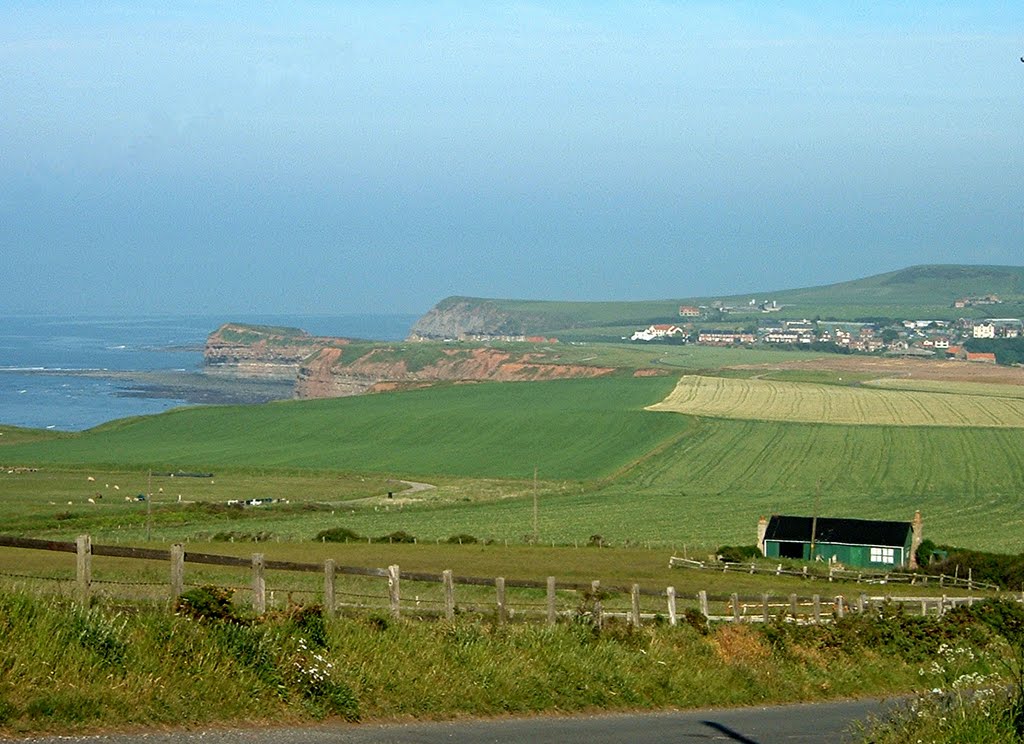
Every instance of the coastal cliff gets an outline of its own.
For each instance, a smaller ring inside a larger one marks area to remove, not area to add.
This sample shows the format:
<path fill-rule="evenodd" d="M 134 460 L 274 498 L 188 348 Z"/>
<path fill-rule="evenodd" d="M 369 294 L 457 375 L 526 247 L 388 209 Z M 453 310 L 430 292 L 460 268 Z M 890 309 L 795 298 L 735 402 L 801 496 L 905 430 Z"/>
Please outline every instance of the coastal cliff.
<path fill-rule="evenodd" d="M 493 301 L 460 297 L 451 297 L 437 304 L 416 322 L 410 331 L 409 340 L 435 340 L 450 339 L 454 340 L 476 337 L 513 336 L 523 336 L 529 332 L 529 320 L 520 316 L 516 317 L 498 307 Z"/>
<path fill-rule="evenodd" d="M 614 368 L 559 363 L 536 345 L 514 350 L 475 345 L 429 343 L 383 344 L 313 336 L 301 330 L 229 323 L 222 326 L 209 336 L 204 351 L 204 371 L 210 374 L 250 379 L 291 381 L 294 397 L 302 399 L 349 396 L 445 381 L 527 381 L 600 376 L 612 373 Z"/>
<path fill-rule="evenodd" d="M 304 359 L 326 348 L 339 348 L 349 343 L 349 339 L 317 337 L 312 336 L 301 329 L 226 323 L 208 336 L 205 346 L 203 366 L 206 373 L 240 377 L 282 380 L 294 380 Z"/>
<path fill-rule="evenodd" d="M 296 382 L 296 398 L 334 397 L 381 391 L 412 385 L 443 381 L 494 381 L 509 382 L 604 376 L 615 371 L 609 367 L 561 364 L 543 362 L 542 356 L 529 353 L 513 353 L 505 350 L 485 347 L 451 348 L 434 346 L 419 349 L 407 354 L 393 348 L 375 348 L 351 362 L 342 362 L 339 349 L 325 349 L 301 363 Z"/>

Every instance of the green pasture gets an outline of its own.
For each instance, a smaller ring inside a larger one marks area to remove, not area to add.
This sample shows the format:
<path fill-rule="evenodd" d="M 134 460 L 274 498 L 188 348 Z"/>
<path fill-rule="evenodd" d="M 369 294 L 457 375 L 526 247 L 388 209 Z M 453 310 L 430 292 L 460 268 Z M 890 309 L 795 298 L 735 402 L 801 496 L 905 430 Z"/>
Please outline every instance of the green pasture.
<path fill-rule="evenodd" d="M 158 416 L 119 421 L 61 440 L 59 446 L 48 443 L 10 445 L 1 451 L 7 463 L 62 465 L 103 465 L 164 470 L 236 468 L 261 469 L 304 469 L 399 473 L 405 477 L 439 475 L 513 478 L 531 477 L 536 468 L 547 478 L 585 479 L 606 476 L 683 432 L 689 424 L 685 419 L 653 416 L 642 408 L 664 397 L 675 384 L 672 378 L 571 380 L 536 383 L 451 385 L 391 394 L 241 407 L 204 407 L 176 410 Z"/>
<path fill-rule="evenodd" d="M 328 527 L 346 527 L 370 539 L 404 529 L 422 542 L 438 542 L 460 533 L 511 545 L 533 540 L 535 494 L 537 538 L 544 544 L 584 546 L 596 535 L 612 545 L 707 551 L 720 544 L 753 544 L 757 516 L 782 513 L 907 520 L 920 508 L 931 540 L 976 548 L 1020 552 L 1024 510 L 1024 429 L 949 427 L 855 426 L 701 418 L 642 409 L 670 393 L 675 378 L 612 378 L 535 383 L 454 385 L 386 395 L 245 407 L 198 408 L 113 423 L 76 435 L 62 435 L 0 446 L 0 459 L 8 466 L 36 466 L 39 471 L 0 473 L 0 501 L 7 531 L 67 538 L 85 531 L 104 539 L 160 541 L 265 538 L 304 542 Z M 214 479 L 147 479 L 149 471 L 211 471 Z M 226 509 L 228 499 L 280 498 L 289 502 L 251 509 Z M 153 490 L 155 516 L 141 503 L 124 501 L 124 496 Z M 434 487 L 415 491 L 399 480 L 425 482 Z"/>

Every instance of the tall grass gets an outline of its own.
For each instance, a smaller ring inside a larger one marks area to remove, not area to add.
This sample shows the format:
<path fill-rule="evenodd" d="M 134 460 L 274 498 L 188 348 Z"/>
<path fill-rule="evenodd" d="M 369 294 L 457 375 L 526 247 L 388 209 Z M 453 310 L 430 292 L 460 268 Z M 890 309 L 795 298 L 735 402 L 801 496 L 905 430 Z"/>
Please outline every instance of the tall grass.
<path fill-rule="evenodd" d="M 0 595 L 0 734 L 54 731 L 74 732 L 115 725 L 188 725 L 272 721 L 278 724 L 329 717 L 365 720 L 410 716 L 439 719 L 463 715 L 682 707 L 805 700 L 909 690 L 920 684 L 919 665 L 942 641 L 970 642 L 970 630 L 954 622 L 891 617 L 878 621 L 853 617 L 829 626 L 802 628 L 788 625 L 699 627 L 688 625 L 637 628 L 614 622 L 599 628 L 581 619 L 556 626 L 504 625 L 458 618 L 455 622 L 395 621 L 380 614 L 326 619 L 316 607 L 294 608 L 264 617 L 171 615 L 156 609 L 81 608 L 62 602 L 9 593 Z"/>

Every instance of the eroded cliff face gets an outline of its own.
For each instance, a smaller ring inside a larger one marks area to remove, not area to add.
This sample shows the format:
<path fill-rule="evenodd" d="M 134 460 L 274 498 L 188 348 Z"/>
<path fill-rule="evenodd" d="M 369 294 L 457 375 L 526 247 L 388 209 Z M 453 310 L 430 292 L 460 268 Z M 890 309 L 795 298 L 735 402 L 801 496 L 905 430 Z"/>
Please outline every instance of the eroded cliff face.
<path fill-rule="evenodd" d="M 392 389 L 396 383 L 409 384 L 443 381 L 480 381 L 487 380 L 509 382 L 604 376 L 613 372 L 614 368 L 546 363 L 535 359 L 533 354 L 512 354 L 503 350 L 477 347 L 466 349 L 439 349 L 436 358 L 426 363 L 416 359 L 395 359 L 393 349 L 382 348 L 373 350 L 356 360 L 345 364 L 340 363 L 340 350 L 326 349 L 302 363 L 297 377 L 295 397 L 304 398 L 333 397 Z"/>
<path fill-rule="evenodd" d="M 209 336 L 204 353 L 204 368 L 207 373 L 259 379 L 293 380 L 295 397 L 304 399 L 348 396 L 444 381 L 478 381 L 489 380 L 506 382 L 601 376 L 614 372 L 613 368 L 547 362 L 544 353 L 518 352 L 479 346 L 450 346 L 433 343 L 371 346 L 362 344 L 352 347 L 350 339 L 314 337 L 298 329 L 272 328 L 227 323 Z"/>
<path fill-rule="evenodd" d="M 252 378 L 294 380 L 303 360 L 325 348 L 339 348 L 348 343 L 348 339 L 315 337 L 299 329 L 289 328 L 277 328 L 230 323 L 222 326 L 209 336 L 204 348 L 204 371 L 209 373 Z"/>

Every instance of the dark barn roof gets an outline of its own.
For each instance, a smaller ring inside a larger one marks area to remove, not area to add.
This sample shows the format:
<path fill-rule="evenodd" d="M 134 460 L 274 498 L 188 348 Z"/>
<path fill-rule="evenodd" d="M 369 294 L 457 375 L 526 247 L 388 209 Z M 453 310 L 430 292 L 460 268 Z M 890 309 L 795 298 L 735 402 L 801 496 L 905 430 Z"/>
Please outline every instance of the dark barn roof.
<path fill-rule="evenodd" d="M 900 547 L 906 544 L 908 535 L 912 530 L 912 524 L 908 522 L 884 521 L 838 518 L 818 517 L 815 533 L 815 542 Z M 773 515 L 769 521 L 764 539 L 791 542 L 811 542 L 813 517 Z"/>

